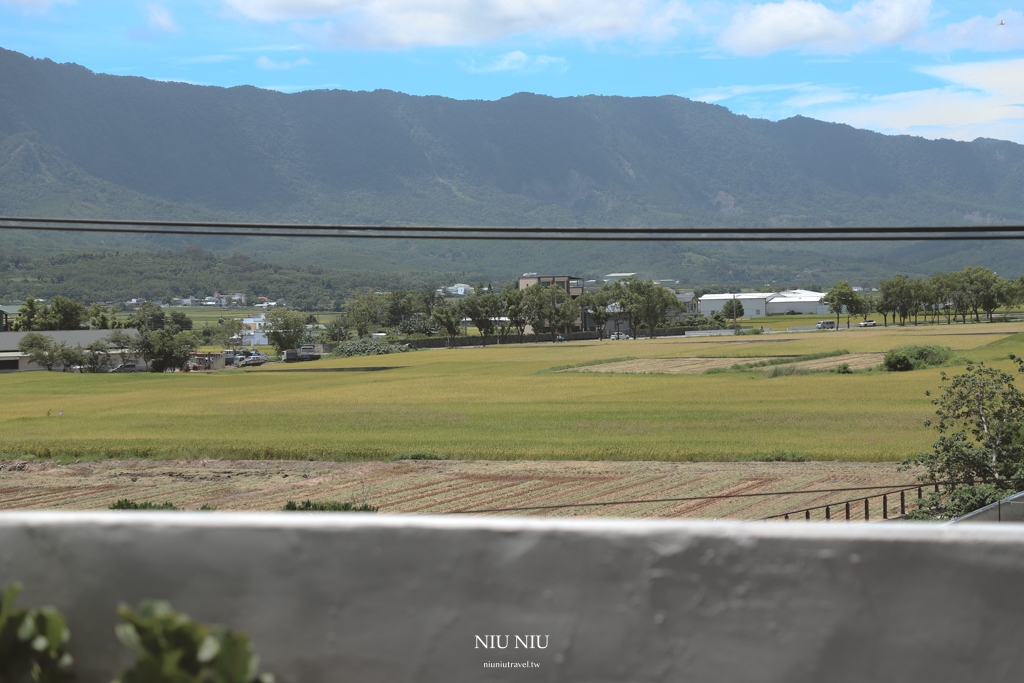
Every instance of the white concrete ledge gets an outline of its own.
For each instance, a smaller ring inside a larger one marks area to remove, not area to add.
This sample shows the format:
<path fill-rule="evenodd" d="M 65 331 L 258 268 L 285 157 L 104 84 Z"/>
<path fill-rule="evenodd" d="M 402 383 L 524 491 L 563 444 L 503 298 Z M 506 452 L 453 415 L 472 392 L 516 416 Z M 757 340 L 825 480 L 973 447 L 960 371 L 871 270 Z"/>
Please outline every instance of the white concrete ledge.
<path fill-rule="evenodd" d="M 268 668 L 284 682 L 517 681 L 995 681 L 1018 680 L 1024 660 L 1018 638 L 1024 626 L 1024 528 L 1013 525 L 875 525 L 576 520 L 323 514 L 135 513 L 0 513 L 0 583 L 16 578 L 26 585 L 21 604 L 54 604 L 69 617 L 80 681 L 106 683 L 128 660 L 113 635 L 115 605 L 151 597 L 166 599 L 198 619 L 250 632 Z M 516 648 L 518 636 L 546 636 L 548 648 Z M 507 636 L 508 649 L 483 649 L 478 637 Z M 530 662 L 530 668 L 484 668 L 487 662 Z"/>

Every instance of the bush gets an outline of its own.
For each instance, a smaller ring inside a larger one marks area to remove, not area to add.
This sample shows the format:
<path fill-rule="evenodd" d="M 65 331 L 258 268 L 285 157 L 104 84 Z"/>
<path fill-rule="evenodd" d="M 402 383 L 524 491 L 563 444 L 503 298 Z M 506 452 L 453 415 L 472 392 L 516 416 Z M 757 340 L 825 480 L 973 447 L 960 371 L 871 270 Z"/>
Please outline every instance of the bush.
<path fill-rule="evenodd" d="M 838 365 L 836 369 L 836 374 L 852 374 L 853 370 L 850 368 L 849 363 L 844 362 Z"/>
<path fill-rule="evenodd" d="M 812 371 L 802 368 L 794 367 L 791 365 L 787 364 L 785 365 L 778 365 L 770 368 L 765 374 L 765 378 L 773 378 L 785 376 L 789 376 L 810 374 Z"/>
<path fill-rule="evenodd" d="M 906 346 L 890 350 L 886 355 L 883 364 L 888 371 L 907 371 L 932 367 L 936 367 L 949 364 L 960 358 L 950 347 L 930 346 Z"/>
<path fill-rule="evenodd" d="M 325 502 L 314 502 L 310 500 L 306 500 L 299 503 L 292 501 L 288 501 L 282 510 L 287 511 L 305 511 L 328 512 L 378 512 L 378 507 L 365 503 L 357 504 L 353 502 L 349 502 L 341 503 L 333 501 Z"/>
<path fill-rule="evenodd" d="M 125 498 L 116 501 L 108 507 L 112 510 L 180 510 L 173 503 L 167 502 L 160 504 L 149 501 L 137 502 Z"/>
<path fill-rule="evenodd" d="M 196 622 L 183 613 L 175 612 L 168 602 L 148 600 L 141 603 L 136 612 L 123 605 L 117 609 L 124 622 L 114 627 L 117 638 L 137 657 L 134 666 L 122 672 L 114 683 L 271 683 L 275 680 L 271 674 L 257 675 L 259 659 L 246 635 L 233 632 L 221 626 L 210 626 Z"/>
<path fill-rule="evenodd" d="M 413 452 L 399 454 L 391 458 L 395 461 L 408 460 L 446 460 L 447 456 L 443 454 L 426 451 L 417 451 Z"/>
<path fill-rule="evenodd" d="M 71 635 L 63 615 L 51 606 L 38 609 L 14 609 L 14 603 L 23 586 L 17 583 L 10 583 L 5 586 L 0 596 L 0 681 L 7 683 L 17 683 L 30 679 L 38 683 L 56 683 L 71 679 L 70 668 L 73 662 L 70 654 L 63 651 Z"/>
<path fill-rule="evenodd" d="M 340 345 L 332 352 L 331 357 L 338 357 L 370 356 L 406 352 L 410 350 L 407 346 L 394 344 L 379 339 L 365 338 L 345 342 Z"/>

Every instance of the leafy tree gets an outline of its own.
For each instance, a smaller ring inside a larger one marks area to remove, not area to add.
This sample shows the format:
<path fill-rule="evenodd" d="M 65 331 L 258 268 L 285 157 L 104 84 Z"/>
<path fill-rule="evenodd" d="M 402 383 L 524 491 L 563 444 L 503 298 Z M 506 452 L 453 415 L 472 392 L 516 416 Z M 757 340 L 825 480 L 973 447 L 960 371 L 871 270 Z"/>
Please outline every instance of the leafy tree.
<path fill-rule="evenodd" d="M 371 292 L 355 298 L 348 305 L 346 311 L 350 325 L 356 328 L 359 338 L 368 335 L 371 327 L 378 324 L 382 324 L 385 319 L 387 304 L 387 298 L 380 294 Z"/>
<path fill-rule="evenodd" d="M 744 316 L 745 312 L 741 301 L 737 299 L 729 299 L 725 304 L 721 310 L 722 315 L 729 319 L 735 320 Z"/>
<path fill-rule="evenodd" d="M 282 307 L 275 307 L 265 318 L 264 330 L 270 343 L 281 353 L 286 350 L 297 348 L 306 336 L 306 316 L 297 312 L 290 311 Z"/>
<path fill-rule="evenodd" d="M 39 326 L 39 316 L 46 311 L 41 311 L 38 302 L 30 296 L 26 298 L 12 324 L 13 330 L 29 332 L 41 329 Z"/>
<path fill-rule="evenodd" d="M 84 368 L 88 360 L 88 355 L 79 345 L 72 347 L 62 343 L 58 350 L 58 356 L 62 369 L 62 373 L 76 367 Z"/>
<path fill-rule="evenodd" d="M 36 332 L 25 335 L 19 342 L 18 347 L 20 352 L 28 355 L 32 362 L 48 371 L 61 362 L 63 354 L 63 346 L 59 345 L 50 337 Z"/>
<path fill-rule="evenodd" d="M 102 372 L 110 363 L 109 347 L 107 342 L 103 340 L 98 340 L 89 344 L 86 348 L 85 358 L 82 364 L 84 372 L 97 373 Z"/>
<path fill-rule="evenodd" d="M 93 329 L 114 329 L 123 327 L 123 323 L 117 319 L 117 310 L 114 308 L 108 308 L 96 303 L 88 309 L 87 313 L 90 327 Z"/>
<path fill-rule="evenodd" d="M 507 323 L 510 328 L 515 328 L 518 332 L 519 339 L 521 342 L 525 332 L 525 328 L 528 324 L 524 302 L 524 291 L 510 285 L 505 285 L 502 290 L 501 297 L 501 310 L 504 318 L 507 318 Z M 506 330 L 505 335 L 509 333 Z"/>
<path fill-rule="evenodd" d="M 170 316 L 169 325 L 172 325 L 179 330 L 193 330 L 193 321 L 183 311 L 171 311 Z"/>
<path fill-rule="evenodd" d="M 847 311 L 847 323 L 849 328 L 849 312 L 851 308 L 856 309 L 859 304 L 859 295 L 854 291 L 849 283 L 845 280 L 839 282 L 828 292 L 824 298 L 824 302 L 828 304 L 830 312 L 835 313 L 837 318 L 836 325 L 838 330 L 840 322 L 840 316 L 844 309 Z"/>
<path fill-rule="evenodd" d="M 241 332 L 245 329 L 245 325 L 241 319 L 233 317 L 221 318 L 218 321 L 218 332 L 216 336 L 227 344 L 234 346 L 235 344 L 234 340 L 238 338 Z"/>
<path fill-rule="evenodd" d="M 943 372 L 942 379 L 946 385 L 941 396 L 931 401 L 936 407 L 937 421 L 928 420 L 925 425 L 934 427 L 940 435 L 931 450 L 903 463 L 905 467 L 922 466 L 925 470 L 922 480 L 927 483 L 949 483 L 953 489 L 943 494 L 930 494 L 917 517 L 952 517 L 959 516 L 1007 495 L 1024 489 L 1024 394 L 1015 386 L 1013 374 L 979 363 L 966 366 L 966 372 L 949 379 Z M 1024 371 L 1024 359 L 1011 356 L 1018 367 L 1018 374 Z"/>
<path fill-rule="evenodd" d="M 166 314 L 162 309 L 151 302 L 145 302 L 139 306 L 138 310 L 132 313 L 129 317 L 128 327 L 134 328 L 140 331 L 144 330 L 155 330 L 164 329 L 166 322 Z"/>
<path fill-rule="evenodd" d="M 76 330 L 81 328 L 82 324 L 87 318 L 86 308 L 78 301 L 61 296 L 54 296 L 42 316 L 44 329 L 53 330 Z"/>
<path fill-rule="evenodd" d="M 634 325 L 638 322 L 642 322 L 650 331 L 651 338 L 655 336 L 657 326 L 665 320 L 669 312 L 678 307 L 678 301 L 671 291 L 650 281 L 631 276 L 622 281 L 622 289 L 623 293 L 619 301 L 629 312 Z"/>
<path fill-rule="evenodd" d="M 478 283 L 473 294 L 463 300 L 462 305 L 463 312 L 473 323 L 484 337 L 493 335 L 496 319 L 501 317 L 501 299 L 493 291 L 490 285 L 484 286 L 483 283 Z"/>
<path fill-rule="evenodd" d="M 134 336 L 122 330 L 114 330 L 104 339 L 108 346 L 108 351 L 113 350 L 119 353 L 124 362 L 133 362 L 138 356 L 136 340 L 138 335 Z"/>
<path fill-rule="evenodd" d="M 599 334 L 599 339 L 603 339 L 603 335 L 607 322 L 613 315 L 609 308 L 614 302 L 612 298 L 613 290 L 606 284 L 595 292 L 585 292 L 578 300 L 582 310 L 589 314 L 596 326 Z"/>
<path fill-rule="evenodd" d="M 572 300 L 567 291 L 556 283 L 546 286 L 539 284 L 528 286 L 524 291 L 523 302 L 525 317 L 529 325 L 539 334 L 540 330 L 547 328 L 551 333 L 554 342 L 559 328 L 572 323 L 579 316 L 579 306 L 577 302 Z"/>
<path fill-rule="evenodd" d="M 177 332 L 166 328 L 160 330 L 140 332 L 137 338 L 139 342 L 140 355 L 146 360 L 148 368 L 151 372 L 163 372 L 184 369 L 187 365 L 191 355 L 199 346 L 199 340 L 192 331 L 183 331 Z"/>
<path fill-rule="evenodd" d="M 324 337 L 329 341 L 335 343 L 339 343 L 348 339 L 348 327 L 345 323 L 344 319 L 340 317 L 332 317 L 326 324 L 323 333 Z"/>
<path fill-rule="evenodd" d="M 431 317 L 441 328 L 445 332 L 447 341 L 447 347 L 451 347 L 453 339 L 458 336 L 463 318 L 461 304 L 459 303 L 451 304 L 443 301 L 435 305 Z"/>

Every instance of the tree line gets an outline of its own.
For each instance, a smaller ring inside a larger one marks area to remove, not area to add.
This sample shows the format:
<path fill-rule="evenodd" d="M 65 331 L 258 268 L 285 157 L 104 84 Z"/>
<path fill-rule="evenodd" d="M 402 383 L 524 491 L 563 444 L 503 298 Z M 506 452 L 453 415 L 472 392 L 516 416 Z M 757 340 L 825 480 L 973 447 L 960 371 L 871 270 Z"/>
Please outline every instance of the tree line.
<path fill-rule="evenodd" d="M 926 322 L 966 323 L 971 316 L 978 323 L 984 313 L 990 322 L 998 309 L 1010 310 L 1024 303 L 1024 277 L 1013 279 L 1002 278 L 988 269 L 980 266 L 969 266 L 960 271 L 937 273 L 927 277 L 916 278 L 900 275 L 880 280 L 877 295 L 866 296 L 856 291 L 845 281 L 838 282 L 827 294 L 824 300 L 832 313 L 836 314 L 838 327 L 840 315 L 846 313 L 848 327 L 851 317 L 862 316 L 865 320 L 872 312 L 881 314 L 886 327 L 891 316 L 894 324 L 905 325 L 911 318 L 916 325 L 922 316 Z"/>

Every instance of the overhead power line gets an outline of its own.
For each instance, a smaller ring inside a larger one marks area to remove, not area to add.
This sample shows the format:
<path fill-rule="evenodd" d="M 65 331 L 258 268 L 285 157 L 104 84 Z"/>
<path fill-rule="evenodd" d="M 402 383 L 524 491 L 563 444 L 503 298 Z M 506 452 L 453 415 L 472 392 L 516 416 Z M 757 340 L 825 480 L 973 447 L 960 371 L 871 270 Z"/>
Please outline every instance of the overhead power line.
<path fill-rule="evenodd" d="M 157 235 L 269 237 L 375 239 L 582 241 L 746 242 L 761 241 L 885 241 L 1014 240 L 1024 239 L 1024 225 L 994 226 L 921 226 L 899 227 L 873 226 L 847 227 L 792 227 L 732 228 L 719 226 L 690 228 L 586 227 L 546 227 L 343 225 L 236 222 L 67 219 L 36 217 L 0 217 L 0 230 L 35 230 L 65 232 L 90 232 Z"/>

